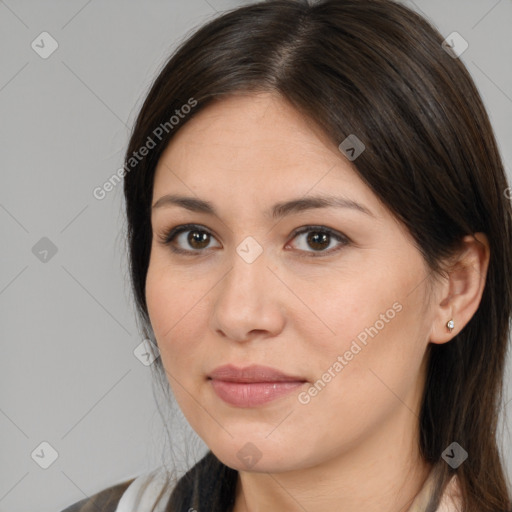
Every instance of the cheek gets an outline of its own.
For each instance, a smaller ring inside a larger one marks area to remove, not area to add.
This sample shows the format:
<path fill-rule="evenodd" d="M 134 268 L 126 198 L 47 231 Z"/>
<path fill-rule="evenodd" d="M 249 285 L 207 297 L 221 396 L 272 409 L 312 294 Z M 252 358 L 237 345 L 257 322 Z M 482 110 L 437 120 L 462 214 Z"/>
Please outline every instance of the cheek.
<path fill-rule="evenodd" d="M 366 424 L 376 424 L 391 411 L 399 409 L 405 404 L 413 408 L 414 394 L 419 388 L 421 376 L 420 370 L 427 343 L 426 336 L 426 321 L 422 321 L 425 296 L 423 287 L 419 286 L 414 290 L 414 282 L 417 286 L 418 279 L 402 278 L 400 282 L 391 275 L 387 279 L 376 280 L 372 285 L 351 283 L 347 289 L 351 290 L 350 300 L 346 297 L 336 301 L 337 306 L 330 309 L 330 324 L 337 334 L 330 337 L 330 344 L 326 340 L 317 342 L 318 351 L 310 356 L 315 365 L 317 380 L 302 398 L 302 402 L 309 411 L 311 419 L 321 415 L 330 423 L 344 425 L 356 435 L 359 428 Z M 350 423 L 345 422 L 347 417 L 351 418 Z"/>
<path fill-rule="evenodd" d="M 146 280 L 146 299 L 150 321 L 153 329 L 165 369 L 174 376 L 190 374 L 189 369 L 198 362 L 198 352 L 201 342 L 201 333 L 205 333 L 207 318 L 207 314 L 203 297 L 205 292 L 201 283 L 163 265 L 150 264 Z"/>
<path fill-rule="evenodd" d="M 417 339 L 417 331 L 414 312 L 404 306 L 388 323 L 375 325 L 374 315 L 368 315 L 372 320 L 367 331 L 347 315 L 346 323 L 351 325 L 351 331 L 338 337 L 333 349 L 322 348 L 322 354 L 310 350 L 309 359 L 316 369 L 314 381 L 302 394 L 296 397 L 295 420 L 301 431 L 321 432 L 311 440 L 310 452 L 315 455 L 329 453 L 334 449 L 344 449 L 375 432 L 394 418 L 402 418 L 407 425 L 417 408 L 418 398 L 421 391 L 421 365 L 423 358 L 423 350 Z M 320 433 L 336 431 L 339 441 L 333 449 L 333 440 Z M 283 440 L 294 429 L 288 425 L 280 430 L 279 434 Z M 356 336 L 361 333 L 367 335 L 365 345 Z M 376 310 L 385 313 L 386 308 Z"/>
<path fill-rule="evenodd" d="M 395 328 L 409 314 L 403 303 L 404 291 L 409 283 L 399 284 L 392 276 L 380 275 L 375 271 L 371 274 L 366 271 L 366 276 L 346 274 L 335 280 L 319 281 L 315 287 L 309 283 L 302 286 L 297 294 L 308 299 L 303 300 L 310 311 L 303 311 L 301 318 L 301 329 L 309 330 L 309 339 L 313 340 L 319 358 L 328 354 L 331 359 L 351 348 L 352 342 L 357 341 L 361 347 L 369 346 L 371 341 L 386 338 L 388 334 L 401 332 Z M 298 313 L 295 319 L 300 319 Z"/>
<path fill-rule="evenodd" d="M 201 298 L 204 294 L 199 283 L 168 268 L 149 267 L 146 283 L 146 299 L 150 320 L 159 350 L 162 364 L 174 398 L 190 424 L 196 431 L 201 432 L 201 425 L 210 420 L 205 416 L 199 399 L 202 382 L 198 379 L 202 362 L 209 355 L 204 353 L 204 346 L 201 342 L 202 336 L 206 328 L 206 314 Z"/>
<path fill-rule="evenodd" d="M 325 386 L 332 389 L 348 391 L 352 397 L 356 396 L 364 402 L 367 398 L 371 399 L 368 386 L 375 391 L 382 390 L 389 393 L 384 384 L 389 382 L 391 389 L 394 382 L 400 387 L 406 382 L 411 383 L 420 365 L 427 344 L 428 318 L 424 318 L 425 304 L 425 286 L 419 286 L 424 270 L 419 259 L 418 264 L 412 269 L 414 262 L 410 262 L 410 273 L 405 274 L 396 267 L 392 273 L 389 266 L 356 275 L 346 275 L 338 281 L 338 285 L 323 286 L 315 292 L 308 295 L 310 306 L 322 320 L 313 322 L 317 329 L 313 329 L 310 324 L 308 337 L 316 350 L 309 350 L 311 364 L 315 371 L 315 378 L 330 382 Z M 383 384 L 377 377 L 382 376 Z"/>

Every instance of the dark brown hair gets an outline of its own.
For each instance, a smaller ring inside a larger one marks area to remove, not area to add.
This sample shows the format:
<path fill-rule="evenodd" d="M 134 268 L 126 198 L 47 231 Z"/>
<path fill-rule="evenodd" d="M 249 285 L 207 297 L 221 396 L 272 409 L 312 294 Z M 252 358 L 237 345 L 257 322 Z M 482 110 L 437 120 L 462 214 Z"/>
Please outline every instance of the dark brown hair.
<path fill-rule="evenodd" d="M 428 344 L 429 365 L 420 418 L 420 449 L 425 460 L 435 465 L 440 479 L 427 510 L 436 510 L 440 493 L 455 471 L 460 480 L 465 512 L 508 511 L 512 505 L 496 435 L 501 402 L 511 310 L 511 206 L 504 194 L 508 184 L 491 125 L 479 94 L 465 66 L 442 47 L 443 36 L 431 24 L 410 9 L 391 0 L 321 0 L 310 5 L 306 0 L 271 0 L 226 12 L 204 25 L 181 44 L 157 76 L 138 114 L 126 153 L 124 186 L 131 280 L 144 336 L 154 340 L 144 294 L 152 237 L 150 212 L 155 169 L 161 154 L 175 133 L 211 102 L 236 93 L 271 92 L 282 97 L 317 126 L 338 146 L 349 134 L 355 134 L 367 147 L 354 163 L 360 177 L 407 228 L 434 276 L 443 272 L 442 262 L 456 250 L 463 236 L 483 231 L 490 240 L 490 261 L 481 303 L 468 324 L 447 344 Z M 225 466 L 210 452 L 177 483 L 168 505 L 168 511 L 187 510 L 188 505 L 201 512 L 231 510 L 238 472 Z M 454 471 L 440 456 L 454 440 L 468 452 L 468 459 Z M 139 162 L 130 159 L 150 138 L 154 146 Z M 176 124 L 169 121 L 177 110 L 184 114 Z M 165 377 L 160 358 L 155 367 Z M 181 110 L 185 104 L 196 106 Z"/>

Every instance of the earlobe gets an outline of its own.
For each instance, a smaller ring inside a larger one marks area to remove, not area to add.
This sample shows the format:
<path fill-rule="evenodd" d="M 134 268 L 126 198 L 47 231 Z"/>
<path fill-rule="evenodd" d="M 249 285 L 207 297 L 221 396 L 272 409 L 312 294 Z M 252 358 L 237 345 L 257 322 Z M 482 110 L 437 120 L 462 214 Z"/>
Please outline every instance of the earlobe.
<path fill-rule="evenodd" d="M 430 342 L 438 344 L 445 343 L 449 341 L 461 331 L 474 315 L 479 306 L 485 285 L 490 255 L 490 249 L 487 236 L 483 233 L 475 233 L 474 236 L 468 235 L 463 238 L 462 247 L 455 259 L 450 265 L 439 303 L 435 305 L 436 310 L 430 335 Z"/>

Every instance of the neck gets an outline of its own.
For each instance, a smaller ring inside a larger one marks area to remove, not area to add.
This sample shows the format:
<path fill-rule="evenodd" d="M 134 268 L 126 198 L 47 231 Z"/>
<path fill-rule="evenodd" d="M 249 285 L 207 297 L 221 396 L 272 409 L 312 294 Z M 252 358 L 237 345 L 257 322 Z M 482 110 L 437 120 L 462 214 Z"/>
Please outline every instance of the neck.
<path fill-rule="evenodd" d="M 432 466 L 424 462 L 419 453 L 418 442 L 417 419 L 408 408 L 403 407 L 392 421 L 379 425 L 375 432 L 357 446 L 317 465 L 288 472 L 270 472 L 260 473 L 240 471 L 237 484 L 234 512 L 275 512 L 283 510 L 317 512 L 361 512 L 394 512 L 399 511 L 406 512 L 425 482 Z"/>

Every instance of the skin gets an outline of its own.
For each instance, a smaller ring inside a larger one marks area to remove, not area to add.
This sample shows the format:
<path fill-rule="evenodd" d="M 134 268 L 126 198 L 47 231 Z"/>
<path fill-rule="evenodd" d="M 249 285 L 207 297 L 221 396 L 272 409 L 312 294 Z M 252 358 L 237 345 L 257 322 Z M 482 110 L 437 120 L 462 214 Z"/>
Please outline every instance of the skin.
<path fill-rule="evenodd" d="M 148 311 L 169 383 L 188 422 L 221 461 L 239 472 L 234 512 L 293 511 L 393 512 L 406 510 L 424 483 L 431 467 L 420 458 L 418 420 L 426 372 L 426 353 L 429 343 L 448 343 L 470 319 L 480 303 L 489 256 L 488 242 L 484 235 L 464 238 L 464 249 L 454 261 L 452 273 L 435 280 L 407 231 L 359 178 L 353 165 L 324 134 L 277 95 L 264 93 L 229 96 L 201 111 L 177 133 L 159 160 L 154 180 L 153 203 L 166 194 L 180 194 L 212 202 L 217 215 L 191 211 L 173 204 L 152 209 L 153 240 L 146 284 Z M 259 363 L 308 380 L 301 389 L 262 406 L 241 409 L 227 404 L 216 395 L 206 375 L 215 368 L 230 363 L 240 367 Z M 350 348 L 352 341 L 397 303 L 402 307 L 323 389 L 306 404 L 298 401 L 298 393 L 308 389 Z M 296 212 L 277 220 L 263 214 L 277 202 L 319 194 L 342 196 L 363 205 L 372 215 L 350 208 L 319 208 Z M 305 226 L 326 226 L 349 238 L 347 245 L 329 237 L 320 251 L 302 234 L 294 237 L 294 229 Z M 190 232 L 179 234 L 169 246 L 160 241 L 166 229 L 191 222 L 213 233 L 204 243 L 186 239 Z M 264 251 L 250 264 L 236 252 L 237 246 L 250 235 Z M 252 467 L 236 454 L 250 441 L 262 456 Z M 172 246 L 200 255 L 173 254 Z M 450 334 L 445 323 L 453 317 L 456 326 Z"/>

